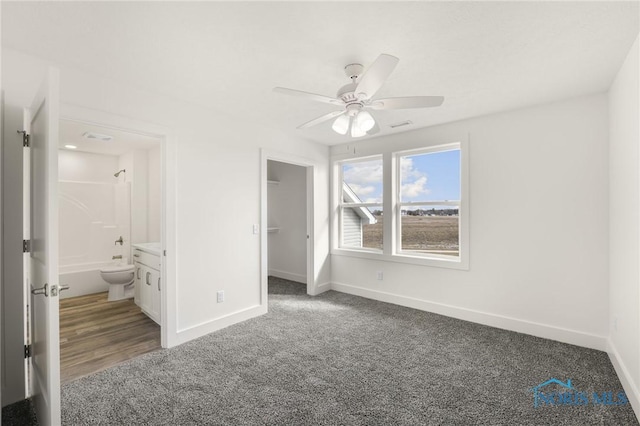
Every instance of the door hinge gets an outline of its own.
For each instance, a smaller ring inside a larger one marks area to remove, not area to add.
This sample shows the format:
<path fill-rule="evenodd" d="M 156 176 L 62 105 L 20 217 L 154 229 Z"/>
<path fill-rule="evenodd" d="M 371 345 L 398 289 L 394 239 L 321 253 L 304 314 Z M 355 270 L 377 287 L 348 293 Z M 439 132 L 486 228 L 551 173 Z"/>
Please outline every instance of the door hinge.
<path fill-rule="evenodd" d="M 24 358 L 30 358 L 32 355 L 32 345 L 28 344 L 30 345 L 24 345 Z"/>
<path fill-rule="evenodd" d="M 30 136 L 26 131 L 22 130 L 18 130 L 17 132 L 22 134 L 23 143 L 23 147 L 29 147 L 30 145 Z"/>
<path fill-rule="evenodd" d="M 23 240 L 23 253 L 27 253 L 30 252 L 30 240 Z"/>

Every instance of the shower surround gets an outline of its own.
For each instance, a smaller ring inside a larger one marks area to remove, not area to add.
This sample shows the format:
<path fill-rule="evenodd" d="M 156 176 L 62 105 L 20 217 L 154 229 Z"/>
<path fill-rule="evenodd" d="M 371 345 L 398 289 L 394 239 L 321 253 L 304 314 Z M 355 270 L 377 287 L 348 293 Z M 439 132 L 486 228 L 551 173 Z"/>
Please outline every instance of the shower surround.
<path fill-rule="evenodd" d="M 108 290 L 108 284 L 101 279 L 99 272 L 101 267 L 122 262 L 129 263 L 131 248 L 131 190 L 130 183 L 114 183 L 67 181 L 59 181 L 59 263 L 60 283 L 68 285 L 72 288 L 60 296 L 66 298 Z M 113 256 L 122 256 L 122 260 L 113 260 Z M 115 242 L 122 237 L 123 243 Z"/>

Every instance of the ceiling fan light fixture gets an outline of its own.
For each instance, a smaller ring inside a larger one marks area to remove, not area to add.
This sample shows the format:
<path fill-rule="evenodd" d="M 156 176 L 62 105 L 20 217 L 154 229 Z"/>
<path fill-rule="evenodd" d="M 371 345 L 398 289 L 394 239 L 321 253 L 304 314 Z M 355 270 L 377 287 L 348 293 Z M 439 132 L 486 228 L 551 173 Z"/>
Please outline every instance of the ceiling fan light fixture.
<path fill-rule="evenodd" d="M 332 126 L 332 129 L 337 133 L 342 135 L 346 135 L 349 129 L 350 122 L 350 118 L 348 115 L 344 114 L 338 117 L 334 122 Z"/>
<path fill-rule="evenodd" d="M 361 137 L 366 135 L 366 131 L 361 129 L 357 124 L 355 120 L 352 122 L 351 131 L 351 137 L 356 138 Z"/>
<path fill-rule="evenodd" d="M 335 98 L 282 87 L 274 87 L 274 92 L 305 98 L 322 103 L 341 106 L 345 109 L 328 113 L 305 123 L 296 128 L 304 129 L 334 120 L 331 127 L 337 133 L 343 135 L 349 135 L 354 138 L 377 134 L 381 130 L 379 124 L 369 112 L 362 109 L 381 110 L 398 110 L 437 107 L 442 105 L 444 96 L 411 96 L 377 99 L 376 94 L 397 66 L 399 58 L 388 54 L 380 54 L 376 60 L 365 70 L 361 64 L 352 63 L 345 66 L 345 72 L 351 81 L 339 89 Z M 394 128 L 412 123 L 407 121 L 390 127 Z"/>
<path fill-rule="evenodd" d="M 358 128 L 365 133 L 373 128 L 375 124 L 375 120 L 369 112 L 365 111 L 360 111 L 355 119 L 355 123 Z"/>

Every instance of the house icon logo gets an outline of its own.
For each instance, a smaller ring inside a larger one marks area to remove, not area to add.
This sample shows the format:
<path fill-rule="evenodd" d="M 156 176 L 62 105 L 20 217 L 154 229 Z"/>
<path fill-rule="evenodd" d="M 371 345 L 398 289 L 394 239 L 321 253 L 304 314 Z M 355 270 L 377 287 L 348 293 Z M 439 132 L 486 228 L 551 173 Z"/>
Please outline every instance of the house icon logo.
<path fill-rule="evenodd" d="M 610 390 L 600 391 L 584 392 L 576 390 L 570 378 L 565 383 L 555 378 L 552 378 L 530 389 L 534 396 L 534 407 L 537 408 L 541 406 L 582 406 L 593 405 L 616 406 L 625 405 L 629 403 L 628 399 L 624 391 L 615 392 Z"/>
<path fill-rule="evenodd" d="M 530 389 L 534 394 L 534 407 L 538 407 L 540 402 L 540 398 L 542 395 L 543 399 L 546 395 L 542 390 L 548 386 L 554 384 L 556 384 L 566 389 L 566 392 L 572 392 L 576 390 L 572 387 L 571 379 L 568 379 L 566 383 L 559 380 L 555 378 L 552 378 Z"/>

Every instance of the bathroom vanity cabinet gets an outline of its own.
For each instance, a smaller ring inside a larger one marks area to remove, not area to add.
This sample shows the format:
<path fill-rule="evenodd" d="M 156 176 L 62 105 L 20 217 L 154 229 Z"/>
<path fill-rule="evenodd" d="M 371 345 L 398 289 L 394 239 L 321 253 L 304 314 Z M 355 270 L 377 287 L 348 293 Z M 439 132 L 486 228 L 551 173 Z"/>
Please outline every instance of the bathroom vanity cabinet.
<path fill-rule="evenodd" d="M 161 261 L 159 244 L 155 243 L 133 244 L 133 255 L 135 267 L 135 287 L 134 300 L 144 313 L 157 323 L 161 324 L 161 312 L 160 305 L 162 284 L 161 273 Z"/>

